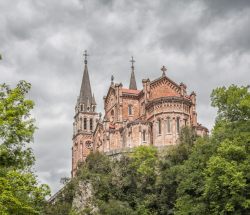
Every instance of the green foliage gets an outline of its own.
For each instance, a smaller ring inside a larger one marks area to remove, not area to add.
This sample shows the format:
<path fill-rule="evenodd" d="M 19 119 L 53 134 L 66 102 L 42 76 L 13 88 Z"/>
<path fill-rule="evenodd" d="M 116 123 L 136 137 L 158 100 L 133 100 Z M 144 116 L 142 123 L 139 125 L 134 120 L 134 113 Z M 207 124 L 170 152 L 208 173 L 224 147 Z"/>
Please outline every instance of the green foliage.
<path fill-rule="evenodd" d="M 131 207 L 130 207 L 128 203 L 115 200 L 110 200 L 110 201 L 106 203 L 106 202 L 101 204 L 99 214 L 102 215 L 131 215 L 135 214 L 135 213 Z"/>
<path fill-rule="evenodd" d="M 0 175 L 0 211 L 4 214 L 8 215 L 9 214 L 18 214 L 22 215 L 31 214 L 38 214 L 43 208 L 45 201 L 45 197 L 49 194 L 49 190 L 48 186 L 44 185 L 39 186 L 35 177 L 30 173 L 22 173 L 12 170 L 14 171 L 9 171 L 4 175 Z"/>
<path fill-rule="evenodd" d="M 196 142 L 190 154 L 188 159 L 181 165 L 180 170 L 178 174 L 181 179 L 178 182 L 176 193 L 177 196 L 175 206 L 175 214 L 206 214 L 206 206 L 205 201 L 203 196 L 204 190 L 204 182 L 205 180 L 204 175 L 204 171 L 206 168 L 208 160 L 215 150 L 216 146 L 212 144 L 207 139 L 203 139 L 199 138 Z"/>
<path fill-rule="evenodd" d="M 33 135 L 35 128 L 34 123 L 34 119 L 30 117 L 30 111 L 34 105 L 33 101 L 29 100 L 25 98 L 31 86 L 30 84 L 24 81 L 20 81 L 16 88 L 12 89 L 8 86 L 4 84 L 0 85 L 0 150 L 0 167 L 11 167 L 21 169 L 27 168 L 31 166 L 34 162 L 34 157 L 31 148 L 26 145 L 29 143 L 33 140 Z"/>
<path fill-rule="evenodd" d="M 186 168 L 183 168 L 183 164 L 189 157 L 196 138 L 191 128 L 185 127 L 180 132 L 179 144 L 168 149 L 162 159 L 160 159 L 159 165 L 160 171 L 156 185 L 157 191 L 157 202 L 158 214 L 174 214 L 174 208 L 177 197 L 176 193 L 181 180 L 184 180 L 183 175 Z"/>
<path fill-rule="evenodd" d="M 225 87 L 216 88 L 211 94 L 212 106 L 218 108 L 218 119 L 221 120 L 227 120 L 231 122 L 242 120 L 250 120 L 250 99 L 249 86 L 243 87 L 238 87 L 234 85 L 232 85 L 227 88 Z"/>
<path fill-rule="evenodd" d="M 247 214 L 247 208 L 249 211 L 250 205 L 250 187 L 249 183 L 250 177 L 249 178 L 250 168 L 250 152 L 249 148 L 250 142 L 250 134 L 245 138 L 236 138 L 232 140 L 225 139 L 217 149 L 217 153 L 210 158 L 209 160 L 207 169 L 205 171 L 205 188 L 204 197 L 208 200 L 209 204 L 208 203 L 209 210 L 215 214 L 221 213 L 224 214 L 228 213 L 235 214 Z"/>
<path fill-rule="evenodd" d="M 140 174 L 146 177 L 149 177 L 154 175 L 155 173 L 155 168 L 157 160 L 157 149 L 154 147 L 150 147 L 138 146 L 131 155 L 132 161 L 131 166 L 132 164 L 132 168 L 134 168 L 138 174 Z"/>
<path fill-rule="evenodd" d="M 25 99 L 31 85 L 24 81 L 20 81 L 16 88 L 12 89 L 5 84 L 0 85 L 0 213 L 6 215 L 13 215 L 17 214 L 21 215 L 32 214 L 40 214 L 44 207 L 45 201 L 45 197 L 49 195 L 50 191 L 47 185 L 38 185 L 36 178 L 30 169 L 35 160 L 31 148 L 27 145 L 32 142 L 35 128 L 34 123 L 34 119 L 30 117 L 30 112 L 34 105 L 33 101 Z"/>

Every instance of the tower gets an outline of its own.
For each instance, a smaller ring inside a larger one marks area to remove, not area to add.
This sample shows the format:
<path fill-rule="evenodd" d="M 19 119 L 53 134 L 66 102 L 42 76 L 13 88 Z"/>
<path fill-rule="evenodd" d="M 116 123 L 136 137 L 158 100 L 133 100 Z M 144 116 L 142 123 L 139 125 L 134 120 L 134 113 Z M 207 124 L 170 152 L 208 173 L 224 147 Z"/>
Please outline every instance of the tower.
<path fill-rule="evenodd" d="M 84 53 L 85 60 L 84 61 L 84 71 L 81 85 L 80 92 L 75 108 L 75 113 L 73 127 L 73 136 L 72 141 L 73 139 L 72 154 L 72 177 L 74 177 L 79 163 L 84 161 L 89 153 L 93 148 L 93 133 L 96 126 L 96 122 L 98 114 L 96 112 L 96 103 L 94 95 L 91 90 L 91 86 L 89 77 L 87 61 L 87 57 L 88 55 L 86 50 Z"/>

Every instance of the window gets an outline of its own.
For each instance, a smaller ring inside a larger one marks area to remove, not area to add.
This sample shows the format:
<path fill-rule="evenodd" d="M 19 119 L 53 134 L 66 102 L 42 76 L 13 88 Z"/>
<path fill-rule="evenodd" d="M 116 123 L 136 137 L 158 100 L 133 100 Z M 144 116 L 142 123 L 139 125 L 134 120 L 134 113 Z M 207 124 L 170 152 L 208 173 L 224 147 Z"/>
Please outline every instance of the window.
<path fill-rule="evenodd" d="M 93 119 L 90 119 L 90 129 L 92 132 L 93 128 Z"/>
<path fill-rule="evenodd" d="M 181 118 L 177 117 L 176 122 L 176 128 L 178 134 L 180 130 L 180 119 Z"/>
<path fill-rule="evenodd" d="M 81 111 L 83 111 L 83 105 L 81 105 Z"/>
<path fill-rule="evenodd" d="M 143 136 L 142 134 L 143 138 L 143 142 L 146 142 L 146 130 L 143 130 Z"/>
<path fill-rule="evenodd" d="M 84 118 L 84 130 L 88 129 L 87 128 L 87 118 Z"/>
<path fill-rule="evenodd" d="M 141 104 L 141 114 L 145 114 L 144 103 L 143 101 Z"/>
<path fill-rule="evenodd" d="M 158 119 L 158 133 L 160 136 L 161 132 L 161 119 Z"/>
<path fill-rule="evenodd" d="M 168 117 L 167 120 L 167 133 L 170 133 L 171 131 L 171 124 L 170 117 Z"/>
<path fill-rule="evenodd" d="M 128 108 L 128 114 L 131 115 L 132 115 L 132 105 L 129 105 Z"/>
<path fill-rule="evenodd" d="M 82 118 L 80 118 L 80 130 L 82 130 Z"/>
<path fill-rule="evenodd" d="M 90 141 L 86 141 L 85 145 L 87 149 L 92 149 L 93 145 L 94 144 Z"/>
<path fill-rule="evenodd" d="M 184 119 L 184 125 L 187 126 L 187 119 Z"/>

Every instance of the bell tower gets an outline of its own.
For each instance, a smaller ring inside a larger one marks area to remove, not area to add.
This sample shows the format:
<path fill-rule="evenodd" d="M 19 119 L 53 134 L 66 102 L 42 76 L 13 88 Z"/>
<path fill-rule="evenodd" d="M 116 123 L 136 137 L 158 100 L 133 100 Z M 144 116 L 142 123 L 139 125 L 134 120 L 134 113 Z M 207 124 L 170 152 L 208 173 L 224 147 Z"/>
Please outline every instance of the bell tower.
<path fill-rule="evenodd" d="M 96 111 L 96 103 L 95 99 L 94 94 L 92 94 L 89 76 L 88 70 L 87 59 L 88 55 L 85 49 L 84 56 L 84 69 L 82 81 L 80 91 L 75 108 L 75 113 L 73 127 L 73 136 L 72 141 L 73 139 L 72 154 L 72 170 L 71 174 L 74 178 L 79 163 L 84 161 L 89 153 L 93 148 L 93 133 L 96 127 L 96 121 L 98 117 L 98 113 Z"/>

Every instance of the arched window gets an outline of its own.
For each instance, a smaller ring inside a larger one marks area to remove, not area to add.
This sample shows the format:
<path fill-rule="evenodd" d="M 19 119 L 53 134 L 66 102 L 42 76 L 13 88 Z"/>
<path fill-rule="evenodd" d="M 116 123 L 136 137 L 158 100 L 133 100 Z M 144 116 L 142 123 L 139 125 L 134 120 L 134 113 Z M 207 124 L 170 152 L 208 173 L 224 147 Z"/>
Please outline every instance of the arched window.
<path fill-rule="evenodd" d="M 187 119 L 184 119 L 184 125 L 187 126 Z"/>
<path fill-rule="evenodd" d="M 161 126 L 161 119 L 158 119 L 158 134 L 160 135 L 162 133 Z"/>
<path fill-rule="evenodd" d="M 82 130 L 82 118 L 80 118 L 80 130 Z"/>
<path fill-rule="evenodd" d="M 132 111 L 133 107 L 134 106 L 130 105 L 128 107 L 128 114 L 131 115 L 133 114 L 133 109 Z"/>
<path fill-rule="evenodd" d="M 111 116 L 114 116 L 114 110 L 111 110 Z"/>
<path fill-rule="evenodd" d="M 90 122 L 90 129 L 92 132 L 93 128 L 93 119 L 91 117 Z"/>
<path fill-rule="evenodd" d="M 180 119 L 181 118 L 177 117 L 176 122 L 176 128 L 178 134 L 180 130 Z"/>
<path fill-rule="evenodd" d="M 166 122 L 167 128 L 167 133 L 171 133 L 171 124 L 170 117 L 168 117 Z"/>
<path fill-rule="evenodd" d="M 83 111 L 83 105 L 81 103 L 81 111 Z"/>
<path fill-rule="evenodd" d="M 87 128 L 87 118 L 84 118 L 84 130 L 88 129 Z"/>
<path fill-rule="evenodd" d="M 143 130 L 142 136 L 144 137 L 142 138 L 144 143 L 145 141 L 146 143 L 146 130 Z"/>

